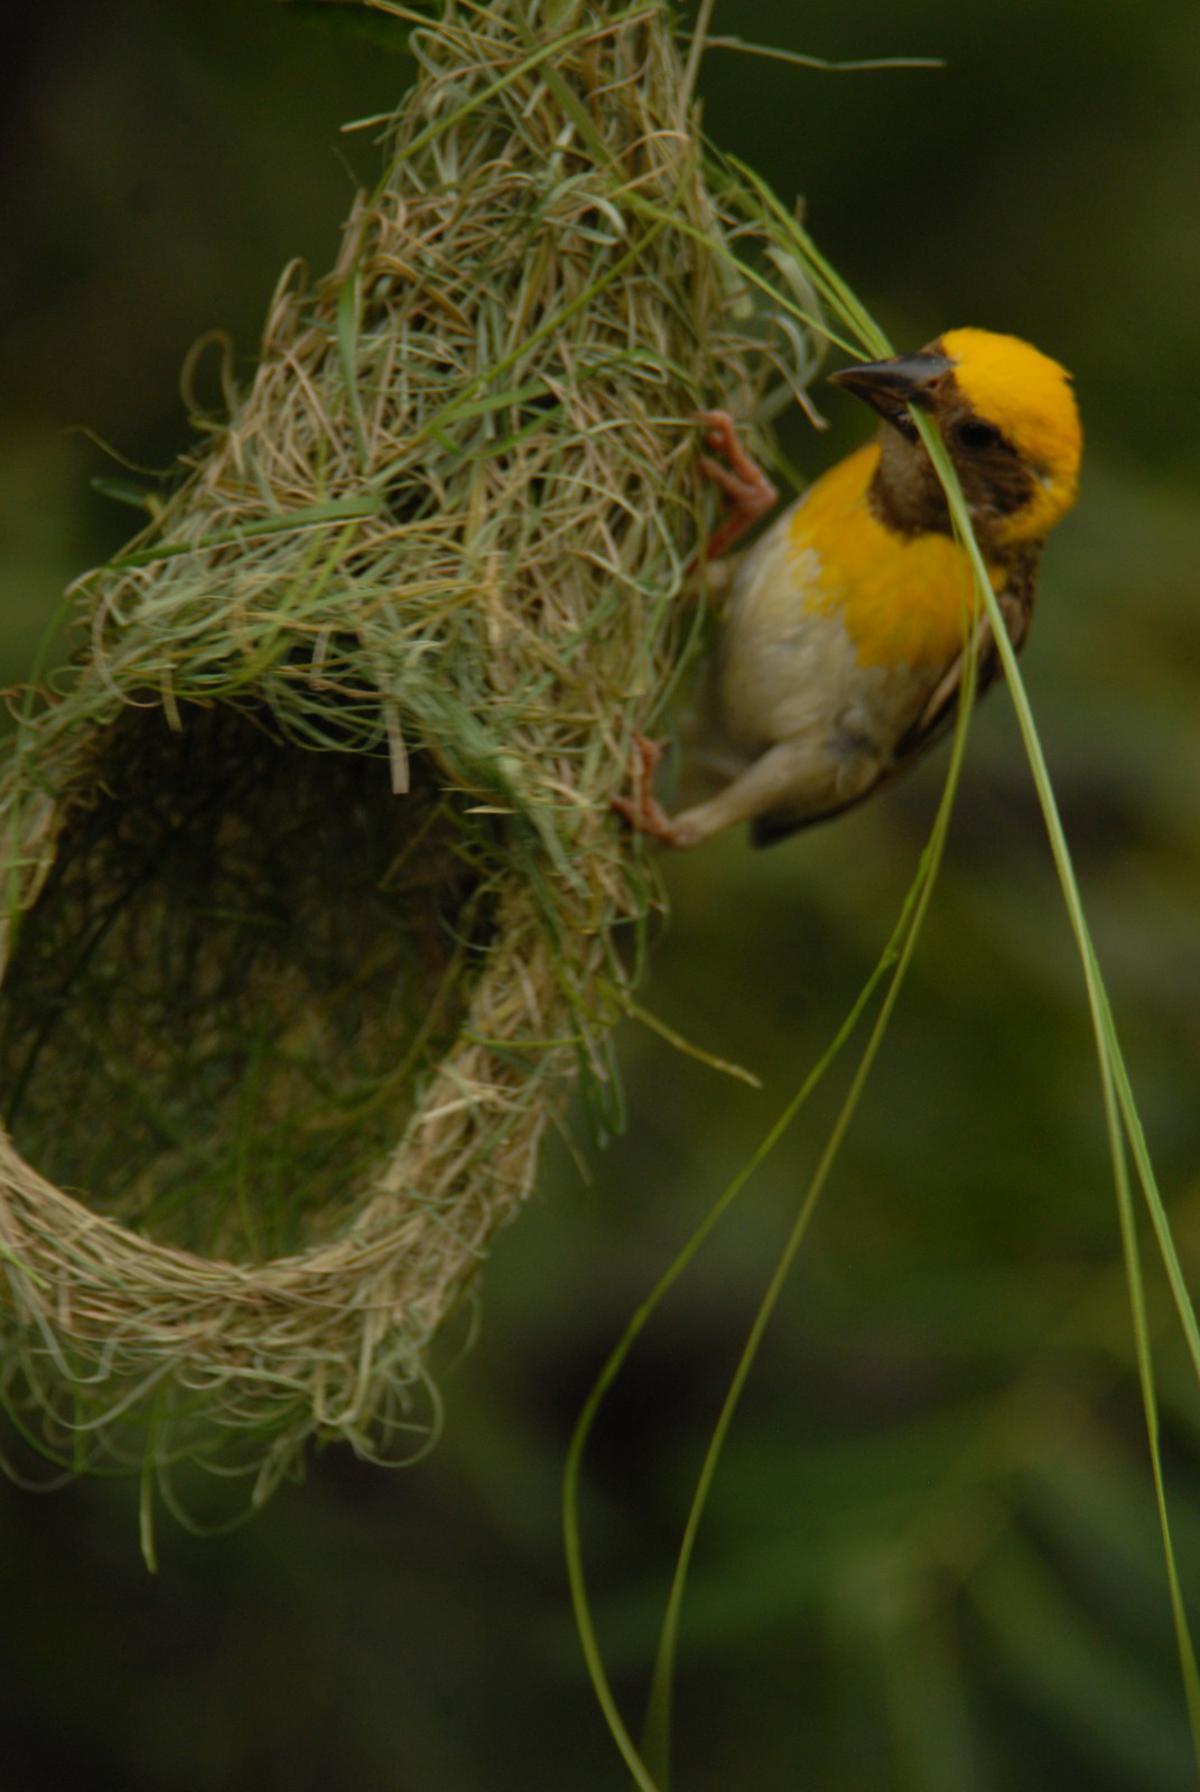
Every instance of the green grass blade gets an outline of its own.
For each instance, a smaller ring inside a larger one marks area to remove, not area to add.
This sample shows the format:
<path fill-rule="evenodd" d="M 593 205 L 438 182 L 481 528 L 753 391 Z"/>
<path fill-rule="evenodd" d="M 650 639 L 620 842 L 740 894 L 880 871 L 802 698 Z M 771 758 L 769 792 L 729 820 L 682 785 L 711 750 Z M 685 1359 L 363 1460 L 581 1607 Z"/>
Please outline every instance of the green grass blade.
<path fill-rule="evenodd" d="M 1127 1145 L 1132 1152 L 1180 1323 L 1194 1364 L 1200 1377 L 1200 1336 L 1157 1183 L 1081 897 L 1074 867 L 1024 682 L 971 523 L 955 469 L 936 431 L 927 419 L 913 412 L 945 490 L 956 529 L 972 562 L 977 588 L 988 614 L 1038 796 L 1063 897 L 1080 956 L 1094 1034 L 1116 1192 L 1139 1379 L 1173 1621 L 1197 1765 L 1200 1771 L 1200 1678 L 1173 1547 L 1160 1449 L 1158 1408 L 1136 1226 L 1128 1174 Z"/>
<path fill-rule="evenodd" d="M 572 1604 L 588 1670 L 612 1734 L 637 1783 L 665 1789 L 670 1705 L 679 1616 L 692 1548 L 723 1442 L 762 1336 L 834 1162 L 894 1007 L 930 898 L 943 847 L 962 760 L 974 688 L 974 663 L 970 662 L 947 780 L 933 830 L 891 936 L 834 1038 L 743 1167 L 734 1176 L 634 1314 L 596 1379 L 574 1428 L 565 1463 L 562 1507 L 565 1549 Z M 603 1666 L 583 1568 L 579 1499 L 583 1455 L 600 1408 L 642 1330 L 717 1224 L 789 1129 L 797 1115 L 842 1052 L 885 979 L 890 977 L 883 1006 L 854 1074 L 850 1090 L 760 1308 L 716 1424 L 689 1514 L 660 1638 L 647 1717 L 649 1763 L 638 1752 L 617 1707 Z M 659 1774 L 655 1781 L 643 1778 L 648 1764 Z"/>
<path fill-rule="evenodd" d="M 965 669 L 963 691 L 948 770 L 929 840 L 907 897 L 887 958 L 892 972 L 881 1006 L 813 1175 L 755 1315 L 709 1441 L 688 1514 L 668 1598 L 653 1675 L 646 1722 L 645 1755 L 664 1788 L 668 1785 L 672 1694 L 682 1601 L 696 1538 L 725 1440 L 764 1336 L 835 1163 L 888 1028 L 915 951 L 936 882 L 960 778 L 975 691 L 977 654 L 969 653 Z M 790 1118 L 800 1105 L 798 1099 L 785 1111 Z"/>
<path fill-rule="evenodd" d="M 338 352 L 355 441 L 361 464 L 366 469 L 370 461 L 358 384 L 358 342 L 360 307 L 360 274 L 356 265 L 342 286 L 337 303 L 336 312 Z"/>
<path fill-rule="evenodd" d="M 962 764 L 975 682 L 975 656 L 968 659 L 950 766 L 931 836 L 889 943 L 830 1047 L 637 1310 L 603 1367 L 577 1421 L 568 1452 L 563 1485 L 563 1525 L 572 1603 L 588 1668 L 614 1738 L 637 1786 L 664 1792 L 668 1784 L 672 1698 L 682 1602 L 696 1537 L 730 1425 L 769 1322 L 854 1116 L 907 973 L 931 899 Z M 685 1524 L 661 1630 L 641 1751 L 623 1721 L 604 1670 L 584 1576 L 579 1513 L 582 1458 L 599 1409 L 645 1324 L 844 1047 L 885 978 L 884 997 L 815 1171 L 760 1302 L 710 1438 Z M 1200 1332 L 1157 1183 L 1027 693 L 951 461 L 927 418 L 914 414 L 945 489 L 956 529 L 973 568 L 978 604 L 989 618 L 1047 829 L 1051 851 L 1082 966 L 1094 1037 L 1116 1196 L 1136 1358 L 1175 1637 L 1198 1765 L 1200 1761 L 1200 1679 L 1176 1562 L 1161 1458 L 1157 1397 L 1130 1169 L 1132 1162 L 1193 1366 L 1200 1379 Z M 714 176 L 770 241 L 796 256 L 818 297 L 870 358 L 892 350 L 873 319 L 760 177 L 732 158 L 713 158 Z M 796 306 L 793 296 L 723 246 L 731 270 L 790 314 L 855 353 L 860 352 Z M 660 209 L 647 202 L 636 207 L 650 223 L 659 221 Z"/>
<path fill-rule="evenodd" d="M 640 1787 L 655 1788 L 657 1783 L 646 1776 L 646 1767 L 619 1712 L 603 1664 L 583 1566 L 580 1496 L 583 1455 L 600 1409 L 642 1330 L 751 1178 L 783 1138 L 799 1112 L 846 1046 L 885 978 L 900 963 L 920 898 L 928 862 L 928 848 L 888 943 L 822 1058 L 818 1061 L 744 1165 L 730 1181 L 635 1312 L 600 1370 L 576 1421 L 565 1460 L 562 1496 L 564 1546 L 572 1606 L 586 1663 L 601 1708 L 622 1756 Z"/>

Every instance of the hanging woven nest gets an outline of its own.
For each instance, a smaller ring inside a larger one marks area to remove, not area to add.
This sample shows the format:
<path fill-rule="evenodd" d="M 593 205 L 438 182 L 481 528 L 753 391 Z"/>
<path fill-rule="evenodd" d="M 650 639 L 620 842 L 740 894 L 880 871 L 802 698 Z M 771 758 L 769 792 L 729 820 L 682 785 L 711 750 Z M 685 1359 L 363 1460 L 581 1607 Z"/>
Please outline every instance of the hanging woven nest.
<path fill-rule="evenodd" d="M 5 1400 L 27 1437 L 69 1467 L 167 1468 L 182 1458 L 250 1472 L 260 1500 L 315 1434 L 389 1461 L 413 1454 L 431 1426 L 424 1351 L 533 1181 L 540 1137 L 577 1077 L 602 1115 L 613 1098 L 606 1037 L 632 973 L 617 931 L 644 916 L 655 894 L 642 854 L 609 813 L 629 762 L 630 735 L 660 707 L 695 619 L 679 593 L 699 528 L 691 412 L 718 392 L 745 415 L 770 355 L 754 340 L 722 246 L 730 226 L 708 191 L 665 6 L 612 20 L 602 5 L 451 4 L 413 39 L 419 77 L 384 132 L 385 175 L 353 208 L 336 268 L 312 290 L 289 268 L 271 306 L 258 367 L 127 552 L 74 587 L 80 650 L 53 690 L 28 693 L 0 786 L 6 907 L 0 997 L 0 1312 Z"/>

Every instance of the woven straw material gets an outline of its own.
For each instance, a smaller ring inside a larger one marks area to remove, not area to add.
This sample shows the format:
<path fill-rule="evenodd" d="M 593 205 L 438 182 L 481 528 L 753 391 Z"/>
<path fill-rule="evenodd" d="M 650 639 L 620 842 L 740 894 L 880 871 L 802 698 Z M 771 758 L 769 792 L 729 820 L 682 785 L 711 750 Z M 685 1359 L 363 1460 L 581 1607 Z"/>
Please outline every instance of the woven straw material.
<path fill-rule="evenodd" d="M 73 588 L 80 649 L 53 689 L 27 693 L 0 790 L 7 900 L 0 1005 L 0 1308 L 6 1400 L 27 1435 L 68 1467 L 168 1468 L 183 1457 L 249 1473 L 260 1500 L 313 1436 L 346 1438 L 365 1456 L 396 1461 L 423 1447 L 435 1409 L 426 1349 L 533 1182 L 542 1132 L 579 1078 L 602 1128 L 616 1109 L 606 1038 L 639 955 L 628 946 L 657 895 L 644 852 L 609 811 L 627 776 L 631 735 L 662 708 L 696 615 L 680 593 L 701 525 L 690 413 L 716 396 L 746 415 L 766 363 L 723 249 L 730 227 L 709 193 L 666 8 L 451 4 L 413 36 L 419 76 L 383 132 L 384 177 L 354 205 L 336 267 L 311 289 L 297 266 L 278 285 L 254 378 L 204 434 L 131 548 Z"/>

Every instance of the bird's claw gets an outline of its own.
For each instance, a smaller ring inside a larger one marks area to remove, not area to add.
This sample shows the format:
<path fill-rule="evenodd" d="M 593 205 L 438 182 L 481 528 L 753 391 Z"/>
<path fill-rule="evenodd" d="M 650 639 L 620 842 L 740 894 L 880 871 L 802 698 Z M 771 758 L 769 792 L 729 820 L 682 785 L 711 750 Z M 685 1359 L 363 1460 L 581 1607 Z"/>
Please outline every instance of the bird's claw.
<path fill-rule="evenodd" d="M 610 805 L 637 831 L 657 839 L 668 845 L 676 844 L 672 821 L 653 794 L 652 785 L 653 777 L 666 746 L 666 741 L 655 741 L 635 731 L 632 738 L 633 750 L 631 774 L 633 793 L 631 797 L 615 796 Z"/>
<path fill-rule="evenodd" d="M 713 560 L 724 552 L 774 506 L 778 497 L 776 488 L 741 444 L 733 418 L 724 410 L 707 410 L 696 413 L 695 420 L 704 428 L 704 441 L 714 454 L 699 456 L 698 465 L 700 472 L 719 487 L 730 506 L 725 519 L 708 539 L 706 557 Z"/>

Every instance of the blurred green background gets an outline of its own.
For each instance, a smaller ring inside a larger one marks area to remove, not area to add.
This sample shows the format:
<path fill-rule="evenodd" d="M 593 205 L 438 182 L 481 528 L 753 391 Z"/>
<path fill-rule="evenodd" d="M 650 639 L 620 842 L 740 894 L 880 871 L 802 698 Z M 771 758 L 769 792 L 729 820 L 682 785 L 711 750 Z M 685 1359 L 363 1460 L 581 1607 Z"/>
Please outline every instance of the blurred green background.
<path fill-rule="evenodd" d="M 735 1426 L 703 1532 L 685 1618 L 678 1709 L 678 1786 L 850 1789 L 1175 1788 L 1193 1784 L 1130 1342 L 1114 1208 L 1082 988 L 1013 722 L 1001 693 L 978 716 L 943 879 L 895 1025 Z M 633 1026 L 621 1036 L 630 1125 L 581 1178 L 568 1150 L 552 1144 L 538 1196 L 496 1245 L 480 1290 L 481 1338 L 443 1374 L 447 1434 L 426 1464 L 392 1476 L 331 1452 L 247 1529 L 202 1542 L 163 1524 L 156 1580 L 138 1558 L 134 1487 L 88 1483 L 42 1498 L 1 1483 L 5 1783 L 17 1787 L 428 1789 L 609 1788 L 625 1783 L 582 1671 L 561 1566 L 558 1481 L 569 1428 L 600 1361 L 635 1304 L 824 1048 L 889 933 L 936 803 L 945 754 L 878 803 L 759 857 L 731 838 L 668 866 L 672 908 L 644 1000 L 673 1027 L 760 1073 L 761 1094 L 720 1078 Z M 1026 672 L 1184 1259 L 1200 1265 L 1200 620 L 1198 560 L 1200 17 L 1190 0 L 973 3 L 725 0 L 714 28 L 824 56 L 943 54 L 944 72 L 820 74 L 713 50 L 703 68 L 707 128 L 806 205 L 814 235 L 903 347 L 965 322 L 1026 334 L 1074 370 L 1089 437 L 1082 503 L 1049 548 Z M 188 443 L 177 372 L 191 342 L 214 324 L 234 332 L 246 367 L 278 271 L 296 253 L 324 268 L 370 145 L 337 126 L 394 102 L 406 69 L 367 40 L 307 25 L 272 0 L 62 0 L 4 23 L 0 392 L 0 678 L 19 679 L 70 575 L 115 549 L 134 519 L 88 484 L 114 470 L 81 425 L 139 464 L 160 465 Z M 646 1337 L 599 1428 L 588 1466 L 587 1539 L 603 1643 L 635 1720 L 669 1567 L 705 1435 L 833 1110 L 825 1097 L 805 1112 Z M 1152 1266 L 1167 1453 L 1185 1583 L 1200 1595 L 1200 1408 Z M 851 402 L 831 397 L 832 437 L 790 429 L 789 452 L 815 472 L 864 428 Z"/>

